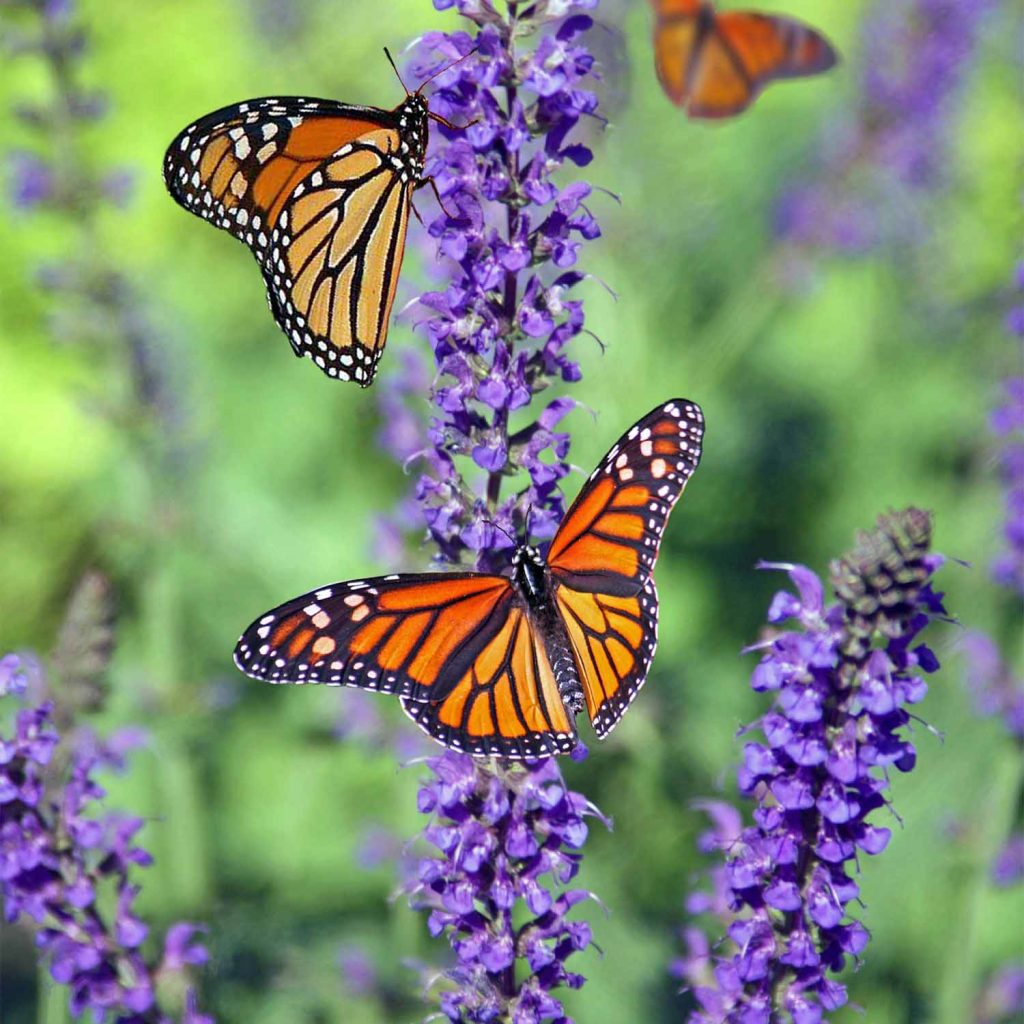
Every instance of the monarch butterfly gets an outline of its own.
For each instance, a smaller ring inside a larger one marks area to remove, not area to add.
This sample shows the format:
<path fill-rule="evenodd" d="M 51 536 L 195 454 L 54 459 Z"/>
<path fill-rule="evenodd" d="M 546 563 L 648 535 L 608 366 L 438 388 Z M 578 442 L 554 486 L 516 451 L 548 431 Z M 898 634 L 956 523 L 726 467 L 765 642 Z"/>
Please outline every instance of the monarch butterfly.
<path fill-rule="evenodd" d="M 835 50 L 819 32 L 795 19 L 745 11 L 718 13 L 708 0 L 652 0 L 655 11 L 654 48 L 657 73 L 665 94 L 677 105 L 683 107 L 691 118 L 726 118 L 740 113 L 753 102 L 765 85 L 775 80 L 814 75 L 831 69 L 838 60 Z"/>
<path fill-rule="evenodd" d="M 247 675 L 274 683 L 316 683 L 353 686 L 398 695 L 405 711 L 427 734 L 445 746 L 472 754 L 518 760 L 571 752 L 578 742 L 574 717 L 586 708 L 597 735 L 602 738 L 616 725 L 646 679 L 656 645 L 658 602 L 652 574 L 667 517 L 701 459 L 704 418 L 697 404 L 676 398 L 644 416 L 614 445 L 586 483 L 560 525 L 545 558 L 533 546 L 519 545 L 513 555 L 511 577 L 471 572 L 392 575 L 325 586 L 286 603 L 257 619 L 243 634 L 234 651 L 236 665 Z"/>
<path fill-rule="evenodd" d="M 308 356 L 328 377 L 371 385 L 383 349 L 403 255 L 412 193 L 430 180 L 422 178 L 430 119 L 453 129 L 453 124 L 431 111 L 421 91 L 426 82 L 393 110 L 296 97 L 251 99 L 210 113 L 184 129 L 171 144 L 165 156 L 164 177 L 169 193 L 182 207 L 231 233 L 250 248 L 262 270 L 271 312 L 298 356 Z"/>

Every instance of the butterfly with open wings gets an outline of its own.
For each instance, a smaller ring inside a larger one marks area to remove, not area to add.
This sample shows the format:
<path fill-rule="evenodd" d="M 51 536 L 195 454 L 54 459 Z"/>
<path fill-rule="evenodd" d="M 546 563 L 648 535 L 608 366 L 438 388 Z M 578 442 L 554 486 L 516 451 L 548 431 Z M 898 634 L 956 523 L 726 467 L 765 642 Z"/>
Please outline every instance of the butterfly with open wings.
<path fill-rule="evenodd" d="M 668 516 L 700 460 L 704 425 L 701 408 L 686 399 L 674 399 L 644 416 L 613 446 L 586 483 L 560 525 L 545 557 L 534 547 L 520 544 L 512 557 L 512 576 L 462 572 L 393 575 L 328 585 L 286 603 L 259 618 L 244 632 L 235 649 L 235 662 L 246 675 L 276 683 L 314 683 L 352 686 L 398 695 L 404 710 L 427 734 L 445 746 L 474 755 L 518 760 L 569 753 L 579 744 L 574 717 L 585 709 L 601 739 L 616 725 L 646 679 L 657 643 L 658 601 L 652 574 Z"/>
<path fill-rule="evenodd" d="M 186 209 L 232 234 L 250 248 L 262 271 L 271 312 L 297 356 L 310 358 L 328 377 L 371 385 L 384 347 L 404 251 L 412 195 L 422 184 L 430 119 L 453 129 L 452 124 L 430 110 L 421 88 L 392 110 L 296 97 L 251 99 L 210 113 L 184 129 L 168 147 L 164 164 L 165 183 L 172 197 Z"/>
<path fill-rule="evenodd" d="M 741 113 L 755 100 L 764 87 L 772 81 L 815 75 L 834 67 L 838 55 L 826 39 L 814 29 L 792 18 L 746 11 L 717 12 L 709 0 L 651 0 L 655 11 L 654 45 L 656 70 L 664 91 L 675 104 L 684 108 L 691 118 L 727 118 Z"/>

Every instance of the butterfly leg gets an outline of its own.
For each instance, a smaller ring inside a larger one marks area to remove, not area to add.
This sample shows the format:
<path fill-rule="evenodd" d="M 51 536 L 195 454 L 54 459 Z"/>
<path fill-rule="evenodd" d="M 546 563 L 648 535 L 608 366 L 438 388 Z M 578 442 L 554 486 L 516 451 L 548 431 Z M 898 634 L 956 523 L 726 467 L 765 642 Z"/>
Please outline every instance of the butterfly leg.
<path fill-rule="evenodd" d="M 420 180 L 417 185 L 417 189 L 429 184 L 433 191 L 439 206 L 448 218 L 452 220 L 456 219 L 454 215 L 446 207 L 437 187 L 435 178 L 431 176 Z"/>

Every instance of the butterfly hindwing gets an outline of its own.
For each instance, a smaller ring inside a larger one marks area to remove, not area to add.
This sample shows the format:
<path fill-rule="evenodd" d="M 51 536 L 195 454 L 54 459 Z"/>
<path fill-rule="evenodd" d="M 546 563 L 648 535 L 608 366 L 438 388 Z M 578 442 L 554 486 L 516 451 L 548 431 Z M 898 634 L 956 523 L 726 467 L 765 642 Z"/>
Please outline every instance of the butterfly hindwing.
<path fill-rule="evenodd" d="M 547 554 L 548 565 L 563 584 L 581 590 L 629 596 L 637 594 L 653 570 L 667 518 L 700 460 L 704 426 L 703 413 L 696 404 L 679 398 L 657 408 L 634 425 L 607 454 L 586 483 L 560 525 Z"/>
<path fill-rule="evenodd" d="M 559 586 L 555 598 L 569 637 L 592 724 L 599 738 L 604 738 L 618 722 L 646 680 L 657 644 L 658 609 L 657 594 L 653 578 L 647 579 L 637 595 L 626 597 L 574 590 L 567 586 Z"/>
<path fill-rule="evenodd" d="M 251 249 L 262 271 L 272 313 L 298 356 L 308 356 L 328 376 L 370 385 L 384 344 L 404 249 L 411 195 L 419 183 L 427 134 L 427 107 L 421 96 L 413 95 L 394 111 L 293 97 L 252 100 L 213 112 L 181 132 L 167 150 L 164 181 L 178 204 L 234 235 Z"/>
<path fill-rule="evenodd" d="M 512 608 L 514 590 L 506 577 L 472 573 L 431 573 L 388 576 L 329 585 L 295 599 L 262 616 L 247 629 L 235 648 L 235 663 L 247 675 L 274 683 L 315 683 L 354 686 L 420 700 L 443 697 L 466 671 L 481 648 L 502 628 Z"/>
<path fill-rule="evenodd" d="M 571 752 L 578 742 L 574 723 L 560 696 L 548 656 L 525 609 L 517 607 L 511 611 L 500 630 L 485 644 L 443 700 L 417 701 L 408 697 L 401 701 L 405 712 L 429 735 L 447 747 L 475 755 L 491 755 L 516 760 Z"/>

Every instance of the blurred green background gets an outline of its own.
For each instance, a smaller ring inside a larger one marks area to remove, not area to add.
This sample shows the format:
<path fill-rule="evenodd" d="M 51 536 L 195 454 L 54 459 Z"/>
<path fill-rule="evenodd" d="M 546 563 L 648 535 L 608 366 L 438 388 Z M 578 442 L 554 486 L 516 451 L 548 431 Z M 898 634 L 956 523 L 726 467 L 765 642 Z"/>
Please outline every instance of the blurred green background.
<path fill-rule="evenodd" d="M 101 346 L 76 343 L 84 324 L 37 281 L 39 267 L 80 254 L 84 235 L 59 215 L 0 208 L 0 647 L 51 650 L 68 593 L 87 567 L 109 574 L 119 601 L 118 641 L 102 728 L 139 722 L 153 737 L 107 800 L 148 816 L 143 842 L 156 856 L 139 905 L 156 925 L 183 918 L 208 922 L 213 960 L 203 976 L 203 1003 L 225 1021 L 399 1022 L 420 1018 L 409 961 L 439 962 L 444 951 L 399 897 L 393 859 L 365 867 L 367 845 L 398 845 L 422 826 L 414 810 L 418 767 L 398 768 L 392 742 L 336 735 L 354 716 L 380 715 L 384 735 L 414 733 L 393 702 L 330 689 L 273 689 L 240 677 L 229 658 L 239 630 L 264 609 L 317 584 L 400 568 L 374 560 L 375 517 L 392 509 L 412 480 L 375 446 L 380 420 L 374 392 L 331 383 L 291 355 L 267 312 L 260 275 L 241 246 L 184 214 L 163 191 L 160 160 L 168 140 L 196 115 L 247 96 L 302 93 L 393 106 L 401 91 L 380 51 L 457 21 L 424 0 L 289 3 L 270 0 L 90 1 L 81 6 L 89 41 L 82 77 L 111 98 L 110 116 L 82 129 L 81 154 L 94 167 L 127 166 L 136 192 L 125 209 L 104 208 L 90 231 L 95 256 L 128 276 L 161 383 L 156 421 L 140 424 L 123 414 L 124 367 Z M 709 423 L 704 463 L 672 520 L 657 573 L 662 603 L 661 647 L 644 694 L 611 739 L 564 774 L 616 822 L 611 835 L 595 824 L 580 879 L 608 908 L 590 912 L 600 948 L 578 958 L 588 985 L 564 998 L 570 1013 L 586 1024 L 682 1020 L 686 1006 L 666 972 L 688 887 L 702 863 L 693 843 L 704 822 L 691 800 L 731 789 L 737 728 L 765 706 L 747 687 L 753 659 L 738 652 L 757 637 L 779 578 L 753 570 L 758 559 L 804 562 L 822 571 L 880 511 L 913 503 L 936 512 L 936 548 L 973 566 L 949 564 L 939 577 L 962 624 L 1012 639 L 1019 611 L 988 580 L 1002 510 L 985 417 L 1019 355 L 1001 327 L 1020 238 L 1020 72 L 1013 55 L 1014 5 L 994 8 L 956 108 L 944 187 L 926 198 L 926 231 L 914 253 L 880 250 L 863 259 L 821 258 L 801 288 L 785 288 L 770 223 L 780 189 L 812 172 L 820 134 L 857 100 L 860 27 L 868 5 L 848 0 L 764 2 L 820 25 L 848 58 L 831 76 L 769 90 L 747 116 L 725 125 L 689 124 L 662 96 L 652 70 L 646 5 L 608 5 L 609 28 L 596 31 L 610 122 L 585 177 L 622 198 L 592 197 L 604 237 L 584 249 L 588 324 L 608 347 L 578 339 L 585 380 L 571 392 L 588 407 L 572 414 L 573 461 L 587 471 L 624 427 L 659 401 L 679 393 L 702 403 Z M 931 636 L 944 663 L 922 712 L 944 739 L 917 727 L 920 761 L 913 775 L 894 779 L 893 801 L 904 823 L 884 856 L 863 862 L 863 919 L 874 935 L 861 970 L 846 979 L 872 1024 L 965 1020 L 981 978 L 1020 949 L 1024 899 L 989 886 L 986 865 L 1012 820 L 1018 758 L 998 723 L 975 717 L 964 684 L 956 625 Z M 4 946 L 4 1022 L 63 1021 L 63 991 L 39 996 L 28 935 L 8 928 Z M 53 86 L 39 60 L 7 60 L 0 81 L 2 149 L 33 147 L 35 138 L 9 114 L 13 103 L 46 99 Z M 363 948 L 381 971 L 381 985 L 362 995 L 337 967 L 340 948 Z M 417 292 L 430 251 L 416 223 L 396 310 Z M 384 374 L 405 347 L 427 348 L 406 316 L 393 327 Z M 411 544 L 405 568 L 424 566 L 430 552 Z M 848 1007 L 835 1020 L 862 1019 Z"/>

